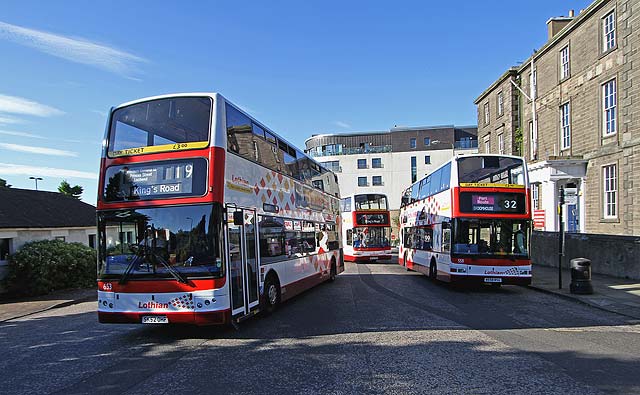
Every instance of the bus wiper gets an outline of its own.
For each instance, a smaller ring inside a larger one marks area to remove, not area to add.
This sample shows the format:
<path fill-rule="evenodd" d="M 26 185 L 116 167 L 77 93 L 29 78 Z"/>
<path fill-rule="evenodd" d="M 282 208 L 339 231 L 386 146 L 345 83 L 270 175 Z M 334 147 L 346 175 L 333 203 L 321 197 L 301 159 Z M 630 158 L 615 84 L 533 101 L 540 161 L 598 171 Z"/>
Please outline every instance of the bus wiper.
<path fill-rule="evenodd" d="M 184 277 L 174 268 L 170 265 L 160 256 L 155 253 L 151 252 L 156 261 L 158 262 L 167 269 L 167 270 L 177 281 L 181 283 L 188 284 L 188 283 Z"/>
<path fill-rule="evenodd" d="M 134 267 L 137 265 L 138 261 L 144 257 L 144 253 L 140 254 L 140 250 L 136 250 L 133 258 L 126 268 L 122 276 L 119 281 L 119 284 L 124 284 L 127 282 L 128 278 L 133 271 Z"/>

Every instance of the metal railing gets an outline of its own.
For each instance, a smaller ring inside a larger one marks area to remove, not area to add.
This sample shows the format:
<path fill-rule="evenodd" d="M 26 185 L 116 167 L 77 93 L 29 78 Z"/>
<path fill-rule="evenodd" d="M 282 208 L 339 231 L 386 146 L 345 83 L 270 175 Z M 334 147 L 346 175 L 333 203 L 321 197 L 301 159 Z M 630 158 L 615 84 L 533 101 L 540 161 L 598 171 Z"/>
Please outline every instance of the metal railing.
<path fill-rule="evenodd" d="M 313 149 L 308 151 L 308 154 L 313 157 L 333 156 L 344 155 L 366 154 L 370 154 L 392 152 L 392 145 L 385 145 L 383 146 L 354 147 L 344 147 L 341 151 L 337 152 L 328 152 L 326 151 L 319 153 Z"/>
<path fill-rule="evenodd" d="M 454 144 L 454 148 L 459 149 L 467 149 L 478 148 L 478 140 L 467 140 L 463 141 L 456 141 Z"/>

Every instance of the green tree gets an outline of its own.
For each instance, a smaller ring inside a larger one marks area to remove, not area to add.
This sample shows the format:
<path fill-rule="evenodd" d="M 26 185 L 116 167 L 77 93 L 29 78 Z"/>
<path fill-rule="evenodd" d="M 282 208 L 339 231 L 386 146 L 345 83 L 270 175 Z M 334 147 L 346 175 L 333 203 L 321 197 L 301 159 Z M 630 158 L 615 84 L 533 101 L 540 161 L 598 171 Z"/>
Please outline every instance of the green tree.
<path fill-rule="evenodd" d="M 83 187 L 79 185 L 76 185 L 72 187 L 71 186 L 66 180 L 63 180 L 58 188 L 59 192 L 65 195 L 71 196 L 77 199 L 79 199 L 83 192 Z"/>
<path fill-rule="evenodd" d="M 7 181 L 1 178 L 0 179 L 0 187 L 12 188 L 10 187 L 13 185 L 8 184 Z"/>

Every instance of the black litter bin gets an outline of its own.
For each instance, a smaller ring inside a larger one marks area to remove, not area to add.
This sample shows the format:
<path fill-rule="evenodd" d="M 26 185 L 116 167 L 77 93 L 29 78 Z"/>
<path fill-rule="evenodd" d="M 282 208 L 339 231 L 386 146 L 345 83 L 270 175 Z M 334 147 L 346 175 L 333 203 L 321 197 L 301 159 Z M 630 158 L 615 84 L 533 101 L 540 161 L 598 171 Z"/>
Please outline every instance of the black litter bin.
<path fill-rule="evenodd" d="M 570 292 L 577 294 L 593 294 L 593 288 L 591 280 L 591 260 L 584 258 L 575 258 L 570 261 L 571 267 L 571 275 Z"/>

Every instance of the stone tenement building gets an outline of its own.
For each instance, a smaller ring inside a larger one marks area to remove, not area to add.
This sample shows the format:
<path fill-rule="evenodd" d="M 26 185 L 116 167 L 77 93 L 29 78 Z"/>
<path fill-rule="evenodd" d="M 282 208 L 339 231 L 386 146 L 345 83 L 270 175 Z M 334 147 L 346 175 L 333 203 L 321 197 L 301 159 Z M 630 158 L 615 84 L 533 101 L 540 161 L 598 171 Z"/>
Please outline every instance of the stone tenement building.
<path fill-rule="evenodd" d="M 576 232 L 618 235 L 640 235 L 640 124 L 640 0 L 596 0 L 576 16 L 571 10 L 568 17 L 551 18 L 547 23 L 549 40 L 520 66 L 509 69 L 477 98 L 479 151 L 522 155 L 528 160 L 534 207 L 534 222 L 537 229 L 556 231 L 559 227 L 556 213 L 561 185 L 568 192 L 564 215 L 565 229 Z"/>

